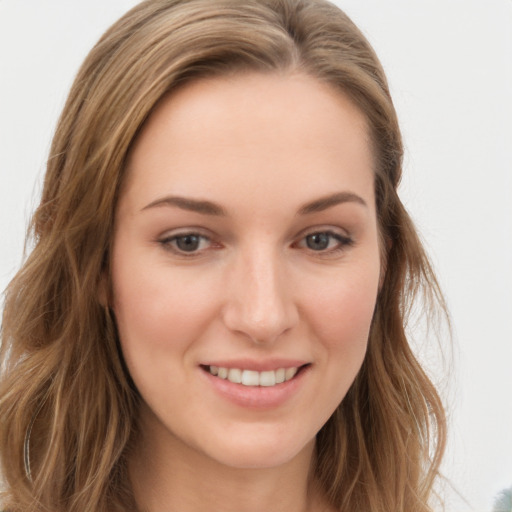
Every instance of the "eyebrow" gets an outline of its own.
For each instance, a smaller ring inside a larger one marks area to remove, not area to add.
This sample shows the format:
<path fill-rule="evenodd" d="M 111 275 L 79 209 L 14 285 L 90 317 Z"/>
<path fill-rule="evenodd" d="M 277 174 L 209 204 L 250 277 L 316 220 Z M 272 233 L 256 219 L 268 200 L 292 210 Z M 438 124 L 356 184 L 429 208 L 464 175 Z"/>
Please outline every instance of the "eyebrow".
<path fill-rule="evenodd" d="M 199 200 L 177 196 L 166 196 L 152 202 L 143 208 L 142 211 L 155 207 L 168 206 L 175 206 L 182 209 L 206 215 L 221 216 L 226 216 L 226 211 L 221 206 L 206 200 Z"/>
<path fill-rule="evenodd" d="M 226 210 L 221 206 L 213 202 L 206 200 L 199 200 L 177 196 L 167 196 L 156 200 L 145 206 L 142 211 L 153 208 L 167 206 L 174 206 L 188 211 L 192 211 L 203 215 L 222 216 L 227 216 Z M 336 205 L 351 202 L 367 207 L 367 204 L 364 199 L 355 193 L 344 191 L 325 196 L 308 203 L 300 207 L 298 211 L 298 215 L 305 215 L 323 211 Z"/>
<path fill-rule="evenodd" d="M 354 193 L 346 191 L 343 191 L 322 197 L 306 204 L 301 207 L 298 212 L 301 215 L 305 215 L 323 211 L 336 205 L 351 202 L 359 204 L 365 207 L 368 206 L 362 197 Z"/>

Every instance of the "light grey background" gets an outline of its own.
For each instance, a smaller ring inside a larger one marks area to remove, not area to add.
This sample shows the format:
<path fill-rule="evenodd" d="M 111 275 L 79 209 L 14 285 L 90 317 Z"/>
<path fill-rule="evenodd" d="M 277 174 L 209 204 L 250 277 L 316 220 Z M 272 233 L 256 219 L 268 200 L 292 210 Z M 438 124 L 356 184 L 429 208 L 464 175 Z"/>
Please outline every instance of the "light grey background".
<path fill-rule="evenodd" d="M 455 346 L 448 386 L 442 372 L 446 366 L 428 352 L 423 355 L 443 388 L 449 408 L 451 433 L 444 471 L 451 484 L 466 500 L 448 487 L 448 512 L 491 510 L 493 496 L 512 482 L 512 0 L 431 0 L 419 3 L 408 0 L 340 0 L 336 1 L 362 29 L 376 49 L 386 69 L 404 133 L 406 148 L 405 176 L 401 194 L 421 232 L 435 264 L 451 310 L 455 335 Z M 52 133 L 69 87 L 80 63 L 103 31 L 136 1 L 132 0 L 0 0 L 0 289 L 5 287 L 21 261 L 25 226 L 37 201 Z"/>

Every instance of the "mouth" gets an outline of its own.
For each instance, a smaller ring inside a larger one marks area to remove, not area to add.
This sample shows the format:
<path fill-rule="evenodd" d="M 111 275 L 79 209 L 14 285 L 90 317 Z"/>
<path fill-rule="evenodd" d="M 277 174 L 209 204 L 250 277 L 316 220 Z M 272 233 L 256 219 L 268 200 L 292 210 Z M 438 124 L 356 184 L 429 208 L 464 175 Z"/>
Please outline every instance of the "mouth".
<path fill-rule="evenodd" d="M 248 387 L 274 387 L 289 381 L 293 379 L 306 368 L 311 365 L 309 363 L 301 366 L 294 367 L 280 368 L 273 370 L 263 371 L 262 372 L 240 368 L 232 368 L 210 365 L 201 365 L 201 368 L 206 372 L 215 377 Z"/>

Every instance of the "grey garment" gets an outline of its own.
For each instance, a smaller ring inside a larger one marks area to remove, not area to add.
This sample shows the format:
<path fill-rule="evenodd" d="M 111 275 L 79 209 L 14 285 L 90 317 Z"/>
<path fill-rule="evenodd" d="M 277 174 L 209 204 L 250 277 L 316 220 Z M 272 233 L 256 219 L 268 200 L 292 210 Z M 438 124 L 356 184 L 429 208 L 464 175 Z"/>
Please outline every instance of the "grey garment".
<path fill-rule="evenodd" d="M 492 512 L 512 512 L 512 486 L 502 491 L 496 496 Z"/>

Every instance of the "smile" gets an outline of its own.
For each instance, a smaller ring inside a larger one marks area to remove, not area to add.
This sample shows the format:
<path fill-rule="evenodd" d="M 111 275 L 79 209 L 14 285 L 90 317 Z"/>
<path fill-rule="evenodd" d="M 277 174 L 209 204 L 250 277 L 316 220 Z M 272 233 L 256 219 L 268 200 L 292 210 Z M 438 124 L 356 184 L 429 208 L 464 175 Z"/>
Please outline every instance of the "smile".
<path fill-rule="evenodd" d="M 299 372 L 299 367 L 280 368 L 275 370 L 265 371 L 260 372 L 251 370 L 236 368 L 227 368 L 210 365 L 203 368 L 211 374 L 219 378 L 227 380 L 233 383 L 251 387 L 255 387 L 259 386 L 266 387 L 272 387 L 290 380 Z"/>

